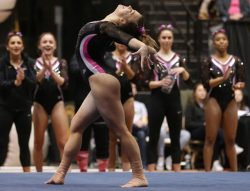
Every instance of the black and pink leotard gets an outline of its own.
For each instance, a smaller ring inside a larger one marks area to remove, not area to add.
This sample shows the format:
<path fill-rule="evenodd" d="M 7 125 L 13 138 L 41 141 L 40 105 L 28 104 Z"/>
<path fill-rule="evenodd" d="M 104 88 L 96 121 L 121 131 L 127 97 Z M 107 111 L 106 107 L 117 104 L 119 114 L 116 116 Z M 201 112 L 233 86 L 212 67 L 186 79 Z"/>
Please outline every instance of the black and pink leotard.
<path fill-rule="evenodd" d="M 223 63 L 213 56 L 211 56 L 207 59 L 204 60 L 201 66 L 201 76 L 202 82 L 205 88 L 207 89 L 209 97 L 211 97 L 215 98 L 220 106 L 222 111 L 224 111 L 231 100 L 234 99 L 234 92 L 232 89 L 232 85 L 236 84 L 238 82 L 244 82 L 244 72 L 243 67 L 244 65 L 240 58 L 239 58 L 235 56 L 231 55 L 228 60 L 224 63 Z M 209 80 L 212 79 L 223 76 L 229 67 L 231 67 L 231 73 L 228 79 L 221 84 L 215 87 L 211 88 L 209 84 Z"/>
<path fill-rule="evenodd" d="M 54 107 L 59 101 L 63 101 L 63 97 L 62 88 L 66 87 L 68 83 L 68 79 L 67 64 L 66 60 L 62 59 L 55 59 L 52 63 L 52 69 L 57 75 L 62 77 L 65 79 L 64 83 L 61 87 L 55 82 L 50 73 L 49 70 L 46 70 L 45 73 L 43 80 L 39 83 L 35 91 L 34 96 L 34 101 L 38 103 L 43 106 L 48 115 L 51 115 L 51 113 Z M 35 69 L 38 73 L 44 66 L 42 59 L 37 59 L 35 65 Z"/>
<path fill-rule="evenodd" d="M 120 30 L 114 23 L 107 21 L 96 21 L 94 22 L 90 22 L 83 26 L 79 33 L 75 53 L 77 58 L 81 73 L 86 81 L 88 82 L 88 79 L 91 75 L 99 73 L 108 73 L 115 76 L 115 73 L 108 67 L 106 65 L 104 58 L 104 56 L 109 47 L 115 42 L 128 46 L 129 41 L 134 37 Z"/>

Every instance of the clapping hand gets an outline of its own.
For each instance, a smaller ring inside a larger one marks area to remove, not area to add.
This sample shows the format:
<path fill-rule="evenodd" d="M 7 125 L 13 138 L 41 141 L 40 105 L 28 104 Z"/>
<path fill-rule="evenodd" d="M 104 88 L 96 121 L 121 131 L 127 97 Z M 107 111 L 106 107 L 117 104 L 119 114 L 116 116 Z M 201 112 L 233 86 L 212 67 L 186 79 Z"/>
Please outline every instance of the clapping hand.
<path fill-rule="evenodd" d="M 21 67 L 18 67 L 17 70 L 18 73 L 17 74 L 18 77 L 21 81 L 24 80 L 25 76 L 24 71 Z"/>
<path fill-rule="evenodd" d="M 22 84 L 22 80 L 24 80 L 25 76 L 23 69 L 20 67 L 18 67 L 16 71 L 17 71 L 16 79 L 14 83 L 15 83 L 16 86 L 20 86 Z"/>
<path fill-rule="evenodd" d="M 44 65 L 45 68 L 48 69 L 51 73 L 52 69 L 52 65 L 50 59 L 46 56 L 48 55 L 42 54 L 42 58 Z"/>
<path fill-rule="evenodd" d="M 118 62 L 120 66 L 120 70 L 123 71 L 124 71 L 127 66 L 126 59 L 123 55 L 118 58 L 119 60 L 119 62 Z"/>

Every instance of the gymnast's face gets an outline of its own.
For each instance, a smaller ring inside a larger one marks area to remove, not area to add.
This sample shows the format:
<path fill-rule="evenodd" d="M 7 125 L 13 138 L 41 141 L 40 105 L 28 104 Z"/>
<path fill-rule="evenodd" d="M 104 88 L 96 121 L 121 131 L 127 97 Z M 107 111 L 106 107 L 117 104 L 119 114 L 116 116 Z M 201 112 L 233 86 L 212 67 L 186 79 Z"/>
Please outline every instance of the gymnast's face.
<path fill-rule="evenodd" d="M 125 45 L 119 44 L 115 42 L 115 46 L 118 51 L 120 52 L 124 52 L 128 49 L 127 48 Z"/>
<path fill-rule="evenodd" d="M 174 39 L 173 34 L 173 32 L 169 30 L 163 30 L 160 34 L 158 38 L 158 42 L 160 43 L 160 47 L 166 49 L 170 49 L 172 47 Z"/>
<path fill-rule="evenodd" d="M 196 99 L 203 100 L 206 98 L 207 94 L 207 93 L 203 85 L 201 84 L 199 85 L 198 85 L 195 91 L 194 95 Z"/>
<path fill-rule="evenodd" d="M 116 14 L 121 18 L 128 22 L 140 20 L 139 19 L 142 17 L 140 13 L 132 8 L 131 6 L 118 5 L 115 11 Z"/>
<path fill-rule="evenodd" d="M 53 55 L 54 52 L 56 48 L 56 42 L 54 36 L 50 34 L 46 34 L 43 36 L 42 37 L 39 43 L 38 47 L 41 51 L 43 53 L 50 56 Z"/>
<path fill-rule="evenodd" d="M 220 52 L 222 52 L 226 51 L 229 44 L 229 42 L 227 36 L 223 33 L 219 33 L 215 34 L 213 41 L 213 44 L 216 50 Z"/>
<path fill-rule="evenodd" d="M 235 99 L 237 103 L 241 102 L 243 99 L 243 94 L 241 90 L 235 90 L 234 93 L 235 95 Z"/>

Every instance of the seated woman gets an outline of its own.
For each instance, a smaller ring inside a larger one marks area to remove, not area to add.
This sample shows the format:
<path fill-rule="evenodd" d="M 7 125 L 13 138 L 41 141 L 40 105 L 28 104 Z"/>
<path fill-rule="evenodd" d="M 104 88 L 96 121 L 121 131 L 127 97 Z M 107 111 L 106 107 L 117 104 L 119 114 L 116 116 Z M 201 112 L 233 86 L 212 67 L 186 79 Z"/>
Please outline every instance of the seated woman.
<path fill-rule="evenodd" d="M 205 117 L 205 110 L 207 99 L 207 93 L 204 87 L 201 83 L 199 83 L 195 86 L 193 94 L 193 98 L 189 104 L 187 106 L 185 116 L 185 122 L 186 128 L 191 134 L 191 139 L 203 141 L 205 141 L 206 130 Z M 220 149 L 220 145 L 224 143 L 224 137 L 222 128 L 219 128 L 219 129 L 216 141 L 214 147 L 213 160 L 213 164 L 212 171 L 223 171 L 223 167 L 220 164 L 218 159 L 219 157 Z"/>
<path fill-rule="evenodd" d="M 243 98 L 243 94 L 242 90 L 236 90 L 234 91 L 235 97 L 235 99 L 237 103 L 238 111 L 238 118 L 240 118 L 240 116 L 245 114 L 249 112 L 249 110 L 250 112 L 249 107 L 247 107 L 245 103 Z"/>

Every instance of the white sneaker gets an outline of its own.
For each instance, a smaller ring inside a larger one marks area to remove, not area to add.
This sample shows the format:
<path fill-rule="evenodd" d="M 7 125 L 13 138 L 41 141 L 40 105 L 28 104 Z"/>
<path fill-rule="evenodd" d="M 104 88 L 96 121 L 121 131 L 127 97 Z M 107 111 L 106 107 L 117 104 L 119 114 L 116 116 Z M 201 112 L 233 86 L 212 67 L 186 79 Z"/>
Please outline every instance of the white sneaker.
<path fill-rule="evenodd" d="M 218 172 L 219 171 L 223 171 L 224 169 L 220 164 L 218 160 L 214 161 L 212 169 L 212 171 Z"/>
<path fill-rule="evenodd" d="M 163 156 L 159 156 L 158 159 L 156 167 L 157 170 L 162 170 L 160 171 L 164 170 L 164 157 Z"/>
<path fill-rule="evenodd" d="M 172 160 L 171 156 L 168 156 L 165 161 L 166 165 L 166 169 L 168 170 L 172 170 Z"/>
<path fill-rule="evenodd" d="M 244 150 L 244 149 L 240 147 L 236 144 L 234 145 L 236 152 L 237 155 L 243 152 Z"/>

